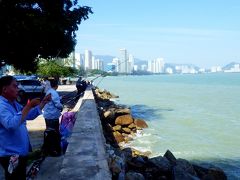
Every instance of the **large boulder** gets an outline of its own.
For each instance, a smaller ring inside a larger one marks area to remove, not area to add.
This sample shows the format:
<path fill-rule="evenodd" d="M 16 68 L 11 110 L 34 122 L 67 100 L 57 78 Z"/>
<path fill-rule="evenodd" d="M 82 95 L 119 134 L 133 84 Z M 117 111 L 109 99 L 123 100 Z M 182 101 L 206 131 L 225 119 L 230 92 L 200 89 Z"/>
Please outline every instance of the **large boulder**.
<path fill-rule="evenodd" d="M 197 166 L 199 165 L 193 165 L 194 169 L 196 172 L 199 178 L 203 179 L 204 180 L 226 180 L 227 178 L 227 177 L 223 171 L 223 170 L 217 167 L 214 167 L 211 165 L 207 167 Z"/>
<path fill-rule="evenodd" d="M 131 129 L 136 128 L 136 125 L 133 123 L 132 123 L 127 127 Z"/>
<path fill-rule="evenodd" d="M 134 119 L 134 124 L 139 128 L 147 128 L 148 126 L 146 122 L 144 120 L 140 119 Z"/>
<path fill-rule="evenodd" d="M 144 176 L 140 173 L 135 172 L 131 171 L 129 172 L 127 172 L 126 176 L 126 180 L 145 180 Z"/>
<path fill-rule="evenodd" d="M 121 115 L 123 116 L 118 116 L 115 121 L 116 126 L 117 125 L 122 125 L 120 126 L 125 125 L 131 125 L 129 124 L 133 123 L 133 119 L 131 115 Z"/>
<path fill-rule="evenodd" d="M 187 160 L 179 158 L 178 160 L 177 158 L 176 166 L 178 166 L 186 172 L 194 176 L 197 176 L 197 174 L 194 169 L 192 165 L 193 164 L 190 164 Z"/>
<path fill-rule="evenodd" d="M 121 126 L 119 125 L 117 125 L 112 128 L 114 132 L 115 131 L 120 131 L 121 130 Z"/>
<path fill-rule="evenodd" d="M 118 143 L 123 142 L 125 140 L 124 137 L 125 136 L 121 136 L 123 135 L 117 131 L 112 133 L 114 134 L 113 135 L 115 139 L 117 142 Z"/>
<path fill-rule="evenodd" d="M 181 168 L 183 167 L 177 165 L 173 167 L 173 172 L 174 180 L 200 180 L 199 178 L 190 174 L 186 171 L 183 169 Z"/>
<path fill-rule="evenodd" d="M 116 115 L 117 116 L 129 114 L 131 114 L 131 110 L 128 108 L 117 108 L 114 110 Z"/>
<path fill-rule="evenodd" d="M 227 180 L 227 176 L 226 175 L 223 171 L 222 169 L 215 167 L 210 168 L 208 169 L 208 173 L 207 175 L 203 177 L 203 180 L 215 179 L 216 180 Z"/>
<path fill-rule="evenodd" d="M 158 167 L 159 170 L 165 172 L 171 172 L 172 168 L 171 164 L 170 163 L 166 157 L 165 157 L 160 156 L 156 157 L 149 159 L 149 162 L 153 164 L 157 167 Z"/>
<path fill-rule="evenodd" d="M 170 150 L 167 150 L 164 155 L 164 157 L 166 157 L 173 167 L 174 165 L 175 167 L 177 160 L 173 154 L 172 154 Z"/>
<path fill-rule="evenodd" d="M 124 162 L 122 158 L 118 156 L 111 156 L 109 159 L 109 163 L 108 161 L 109 167 L 111 171 L 114 176 L 118 175 L 122 170 L 122 165 L 123 167 Z"/>
<path fill-rule="evenodd" d="M 131 129 L 127 128 L 122 128 L 123 132 L 126 133 L 130 134 L 131 133 Z"/>

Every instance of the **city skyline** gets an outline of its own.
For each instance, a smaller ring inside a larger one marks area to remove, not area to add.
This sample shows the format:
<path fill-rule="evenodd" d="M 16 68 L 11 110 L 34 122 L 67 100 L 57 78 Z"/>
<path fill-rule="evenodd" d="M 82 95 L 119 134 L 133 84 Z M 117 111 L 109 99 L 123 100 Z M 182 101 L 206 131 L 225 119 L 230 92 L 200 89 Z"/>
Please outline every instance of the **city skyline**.
<path fill-rule="evenodd" d="M 240 24 L 237 22 L 240 16 L 240 2 L 232 0 L 227 2 L 222 0 L 218 1 L 214 0 L 210 2 L 204 0 L 200 2 L 176 1 L 166 2 L 154 0 L 147 2 L 133 0 L 131 1 L 112 2 L 109 0 L 98 1 L 94 0 L 89 1 L 83 0 L 80 4 L 92 7 L 94 14 L 90 15 L 88 20 L 82 22 L 77 33 L 77 41 L 76 52 L 81 52 L 86 49 L 90 49 L 97 55 L 106 55 L 119 56 L 119 49 L 125 48 L 134 55 L 135 58 L 146 60 L 152 60 L 163 57 L 167 61 L 171 63 L 194 64 L 200 67 L 209 68 L 216 65 L 223 66 L 233 61 L 238 62 L 240 58 L 238 53 L 240 46 Z"/>
<path fill-rule="evenodd" d="M 79 69 L 81 65 L 85 70 L 91 70 L 96 69 L 105 71 L 110 72 L 114 72 L 126 74 L 131 74 L 136 72 L 141 73 L 145 72 L 145 73 L 149 72 L 155 74 L 189 74 L 204 73 L 229 72 L 240 72 L 240 63 L 235 62 L 231 62 L 227 64 L 223 67 L 219 66 L 213 66 L 210 68 L 204 68 L 198 67 L 193 64 L 174 64 L 166 62 L 163 58 L 157 58 L 153 60 L 144 61 L 138 62 L 135 65 L 136 60 L 133 54 L 129 53 L 127 49 L 123 48 L 124 49 L 119 49 L 120 55 L 119 57 L 109 56 L 94 55 L 94 53 L 90 50 L 85 50 L 85 53 L 81 55 L 79 52 L 75 52 L 75 55 L 70 57 L 75 57 L 72 66 Z M 80 66 L 74 66 L 78 64 Z"/>

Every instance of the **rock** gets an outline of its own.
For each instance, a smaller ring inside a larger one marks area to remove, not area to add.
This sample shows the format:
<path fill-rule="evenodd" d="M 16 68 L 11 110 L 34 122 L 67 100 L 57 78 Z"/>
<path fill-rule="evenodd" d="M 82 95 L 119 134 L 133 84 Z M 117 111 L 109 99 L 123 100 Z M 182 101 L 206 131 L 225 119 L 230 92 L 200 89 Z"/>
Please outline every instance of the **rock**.
<path fill-rule="evenodd" d="M 156 157 L 149 159 L 149 162 L 153 164 L 157 167 L 158 167 L 159 170 L 165 172 L 171 172 L 172 168 L 172 167 L 169 161 L 166 157 L 165 157 L 160 156 Z"/>
<path fill-rule="evenodd" d="M 174 180 L 200 180 L 199 178 L 192 175 L 188 173 L 183 169 L 182 168 L 182 167 L 177 165 L 173 167 L 173 172 Z"/>
<path fill-rule="evenodd" d="M 170 152 L 172 151 L 167 150 L 165 154 L 164 153 L 164 157 L 166 157 L 169 161 L 171 164 L 171 165 L 175 166 L 173 165 L 176 165 L 177 158 L 176 160 L 175 156 Z"/>
<path fill-rule="evenodd" d="M 119 174 L 122 170 L 122 166 L 123 166 L 122 164 L 124 163 L 122 158 L 118 156 L 113 156 L 115 157 L 111 157 L 109 161 L 109 167 L 113 175 L 115 175 Z"/>
<path fill-rule="evenodd" d="M 197 174 L 194 169 L 192 165 L 193 164 L 190 164 L 187 160 L 183 159 L 179 159 L 181 158 L 177 159 L 176 167 L 177 166 L 178 166 L 186 172 L 194 176 L 197 176 Z"/>
<path fill-rule="evenodd" d="M 129 137 L 129 134 L 124 133 L 120 133 L 125 137 Z"/>
<path fill-rule="evenodd" d="M 133 157 L 130 161 L 127 161 L 127 163 L 129 167 L 130 168 L 136 170 L 142 170 L 144 171 L 146 167 L 146 163 L 142 157 L 140 156 L 135 156 L 137 157 Z"/>
<path fill-rule="evenodd" d="M 221 168 L 214 167 L 213 168 L 209 168 L 208 170 L 208 174 L 203 177 L 202 179 L 205 180 L 227 180 L 227 177 L 223 171 L 224 170 L 219 169 Z"/>
<path fill-rule="evenodd" d="M 223 170 L 217 167 L 202 167 L 197 165 L 193 165 L 194 169 L 196 172 L 199 178 L 203 179 L 204 180 L 226 180 L 227 178 L 227 177 L 223 171 Z"/>
<path fill-rule="evenodd" d="M 150 151 L 146 151 L 142 152 L 137 150 L 133 148 L 131 148 L 132 150 L 132 155 L 133 157 L 140 156 L 146 156 L 146 157 L 151 155 L 151 152 Z"/>
<path fill-rule="evenodd" d="M 127 127 L 131 129 L 136 128 L 136 125 L 133 123 L 132 123 Z"/>
<path fill-rule="evenodd" d="M 131 133 L 131 129 L 127 128 L 122 128 L 122 130 L 126 133 L 130 134 Z"/>
<path fill-rule="evenodd" d="M 109 118 L 112 114 L 112 112 L 111 111 L 107 111 L 103 113 L 104 118 Z"/>
<path fill-rule="evenodd" d="M 192 164 L 194 165 L 192 165 L 195 171 L 196 172 L 198 177 L 202 179 L 208 172 L 208 169 L 197 165 Z"/>
<path fill-rule="evenodd" d="M 116 110 L 114 111 L 116 115 L 117 116 L 129 114 L 131 114 L 131 110 L 127 108 L 116 108 L 118 109 L 114 109 Z"/>
<path fill-rule="evenodd" d="M 115 131 L 120 131 L 121 130 L 121 126 L 119 125 L 117 125 L 112 128 L 114 132 Z"/>
<path fill-rule="evenodd" d="M 116 132 L 113 132 L 113 135 L 115 139 L 117 142 L 118 143 L 123 142 L 125 140 L 121 133 L 120 134 L 117 130 Z"/>
<path fill-rule="evenodd" d="M 126 136 L 128 137 L 124 137 L 126 143 L 130 141 L 133 141 L 133 138 Z"/>
<path fill-rule="evenodd" d="M 138 128 L 147 128 L 148 126 L 146 122 L 144 120 L 140 119 L 136 119 L 135 118 L 134 123 L 137 127 Z"/>
<path fill-rule="evenodd" d="M 132 149 L 130 148 L 125 148 L 121 150 L 123 151 L 122 152 L 126 160 L 126 161 L 130 161 L 132 158 Z"/>
<path fill-rule="evenodd" d="M 126 176 L 126 180 L 145 180 L 144 176 L 140 173 L 135 172 L 131 171 L 129 172 L 127 172 Z"/>
<path fill-rule="evenodd" d="M 121 115 L 123 116 L 118 116 L 115 121 L 115 124 L 118 125 L 131 125 L 129 124 L 133 123 L 133 119 L 131 115 Z"/>

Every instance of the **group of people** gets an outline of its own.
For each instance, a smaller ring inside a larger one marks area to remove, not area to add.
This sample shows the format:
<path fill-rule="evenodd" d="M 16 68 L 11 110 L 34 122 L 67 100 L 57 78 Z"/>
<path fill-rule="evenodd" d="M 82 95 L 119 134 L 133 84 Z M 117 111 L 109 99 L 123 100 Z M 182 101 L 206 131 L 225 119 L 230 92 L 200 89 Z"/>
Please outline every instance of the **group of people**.
<path fill-rule="evenodd" d="M 0 78 L 0 162 L 5 172 L 5 178 L 8 180 L 13 179 L 22 180 L 26 180 L 26 174 L 27 158 L 28 154 L 31 150 L 31 145 L 29 139 L 28 131 L 26 125 L 26 120 L 33 120 L 42 113 L 46 123 L 46 128 L 51 128 L 58 132 L 59 132 L 59 119 L 63 106 L 61 102 L 60 97 L 56 90 L 57 90 L 58 86 L 58 81 L 54 80 L 50 80 L 50 85 L 45 90 L 45 95 L 43 99 L 36 98 L 29 100 L 27 104 L 23 106 L 16 101 L 18 94 L 18 85 L 16 79 L 12 76 L 4 76 Z"/>

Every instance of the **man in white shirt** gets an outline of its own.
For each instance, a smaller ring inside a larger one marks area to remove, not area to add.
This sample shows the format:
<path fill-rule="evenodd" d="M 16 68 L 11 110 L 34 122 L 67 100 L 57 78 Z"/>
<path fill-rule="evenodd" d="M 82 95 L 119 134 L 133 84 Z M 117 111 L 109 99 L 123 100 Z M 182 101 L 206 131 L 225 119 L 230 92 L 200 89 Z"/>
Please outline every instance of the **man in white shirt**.
<path fill-rule="evenodd" d="M 60 97 L 57 91 L 56 91 L 58 87 L 58 81 L 56 80 L 52 80 L 50 81 L 51 87 L 46 93 L 46 95 L 51 94 L 51 101 L 46 104 L 43 110 L 43 115 L 45 119 L 46 125 L 47 128 L 51 128 L 57 130 L 55 131 L 59 132 L 59 117 L 61 116 L 61 112 L 63 108 L 63 106 L 60 101 Z"/>

